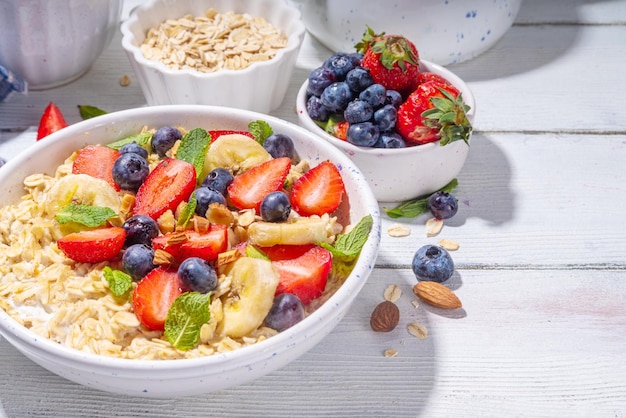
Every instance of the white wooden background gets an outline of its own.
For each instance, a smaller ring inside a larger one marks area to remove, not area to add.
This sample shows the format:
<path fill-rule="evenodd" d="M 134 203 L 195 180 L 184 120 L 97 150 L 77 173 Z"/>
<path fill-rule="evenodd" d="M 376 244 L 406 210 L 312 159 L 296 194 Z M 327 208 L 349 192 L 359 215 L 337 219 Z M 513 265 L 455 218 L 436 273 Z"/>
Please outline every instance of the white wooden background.
<path fill-rule="evenodd" d="M 402 221 L 413 228 L 410 237 L 401 238 L 384 236 L 377 267 L 351 310 L 330 336 L 301 358 L 282 369 L 249 384 L 202 397 L 160 400 L 123 397 L 85 388 L 54 375 L 31 362 L 0 338 L 0 414 L 8 417 L 227 416 L 602 417 L 626 417 L 626 127 L 626 1 L 611 0 L 525 0 L 515 25 L 494 48 L 474 60 L 451 67 L 473 89 L 479 106 L 471 152 L 455 193 L 462 203 L 458 215 L 447 223 L 439 237 L 425 238 L 424 216 Z M 0 156 L 8 158 L 34 141 L 34 128 L 44 107 L 51 99 L 60 106 L 70 122 L 79 121 L 76 104 L 91 104 L 110 111 L 146 105 L 138 85 L 119 87 L 118 80 L 123 74 L 133 75 L 117 37 L 86 76 L 65 87 L 15 98 L 0 106 Z M 422 305 L 413 308 L 411 260 L 416 248 L 443 237 L 457 240 L 462 247 L 452 255 L 458 269 L 451 283 L 464 304 L 462 312 L 448 313 Z M 402 286 L 400 326 L 389 334 L 376 334 L 369 329 L 369 315 L 390 283 Z M 307 37 L 284 104 L 274 115 L 295 121 L 294 102 L 297 89 L 309 71 L 331 53 Z M 405 331 L 407 323 L 422 322 L 430 333 L 425 340 L 414 338 Z M 383 351 L 389 347 L 400 351 L 396 358 L 384 358 Z M 383 231 L 396 220 L 383 219 Z"/>

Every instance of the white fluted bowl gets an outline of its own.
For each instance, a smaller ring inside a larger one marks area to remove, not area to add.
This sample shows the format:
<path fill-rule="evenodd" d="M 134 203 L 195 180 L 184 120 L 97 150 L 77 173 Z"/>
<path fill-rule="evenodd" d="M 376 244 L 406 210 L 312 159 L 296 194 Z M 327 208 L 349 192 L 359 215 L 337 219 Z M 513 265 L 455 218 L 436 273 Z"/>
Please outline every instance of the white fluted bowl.
<path fill-rule="evenodd" d="M 191 104 L 218 105 L 268 113 L 280 106 L 286 93 L 306 29 L 300 18 L 299 10 L 280 0 L 149 0 L 132 10 L 128 18 L 121 24 L 122 43 L 146 99 L 148 105 Z M 257 62 L 241 70 L 221 70 L 211 73 L 205 73 L 190 69 L 175 70 L 158 61 L 146 59 L 139 47 L 144 40 L 149 29 L 156 27 L 167 19 L 178 19 L 187 14 L 194 16 L 203 16 L 208 8 L 213 8 L 222 13 L 231 11 L 240 14 L 247 13 L 256 17 L 262 17 L 276 27 L 283 30 L 288 38 L 287 46 L 277 52 L 276 56 L 267 61 Z"/>

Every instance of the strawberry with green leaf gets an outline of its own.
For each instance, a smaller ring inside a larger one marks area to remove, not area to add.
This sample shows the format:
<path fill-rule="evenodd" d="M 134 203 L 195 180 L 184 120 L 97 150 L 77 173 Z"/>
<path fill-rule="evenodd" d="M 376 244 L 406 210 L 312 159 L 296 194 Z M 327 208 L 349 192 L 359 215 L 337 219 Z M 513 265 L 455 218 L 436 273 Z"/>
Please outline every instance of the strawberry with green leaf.
<path fill-rule="evenodd" d="M 398 109 L 397 116 L 396 129 L 408 143 L 416 145 L 424 144 L 440 140 L 441 146 L 455 141 L 462 140 L 468 143 L 472 127 L 467 117 L 469 106 L 464 103 L 461 94 L 458 89 L 445 80 L 433 77 L 420 84 L 417 88 Z"/>
<path fill-rule="evenodd" d="M 355 45 L 356 50 L 364 54 L 360 65 L 369 71 L 375 83 L 382 84 L 387 90 L 397 90 L 405 96 L 412 92 L 417 85 L 417 78 L 419 71 L 419 56 L 416 46 L 408 39 L 400 35 L 387 35 L 383 33 L 377 34 L 369 25 L 361 41 Z"/>

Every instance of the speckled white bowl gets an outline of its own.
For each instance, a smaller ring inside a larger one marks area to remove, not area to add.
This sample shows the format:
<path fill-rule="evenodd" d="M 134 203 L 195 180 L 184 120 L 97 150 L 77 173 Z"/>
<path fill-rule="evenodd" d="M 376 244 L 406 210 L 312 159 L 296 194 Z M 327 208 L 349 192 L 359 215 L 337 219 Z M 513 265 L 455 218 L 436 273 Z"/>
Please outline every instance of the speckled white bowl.
<path fill-rule="evenodd" d="M 356 166 L 342 153 L 318 137 L 294 124 L 272 117 L 252 112 L 222 107 L 185 105 L 147 107 L 117 112 L 86 120 L 54 133 L 30 147 L 7 163 L 0 171 L 0 189 L 4 204 L 18 201 L 23 192 L 23 179 L 29 174 L 45 172 L 52 175 L 56 167 L 73 151 L 88 144 L 107 143 L 140 131 L 143 126 L 175 125 L 211 129 L 246 129 L 250 121 L 261 119 L 267 121 L 274 131 L 289 135 L 294 141 L 299 157 L 308 159 L 313 165 L 325 160 L 331 160 L 340 168 L 347 192 L 346 200 L 338 210 L 340 222 L 356 222 L 369 213 L 374 221 L 371 233 L 351 274 L 333 296 L 316 311 L 299 323 L 277 335 L 254 345 L 230 352 L 195 359 L 142 361 L 105 357 L 75 350 L 50 341 L 26 329 L 0 309 L 0 334 L 23 354 L 41 366 L 72 381 L 97 389 L 132 396 L 169 398 L 205 394 L 244 383 L 274 371 L 300 356 L 319 342 L 336 326 L 350 307 L 373 269 L 378 252 L 381 233 L 379 207 L 366 181 Z"/>
<path fill-rule="evenodd" d="M 513 24 L 522 0 L 473 0 L 467 1 L 415 0 L 366 1 L 358 0 L 290 0 L 301 8 L 303 20 L 309 32 L 331 50 L 353 52 L 355 43 L 361 39 L 367 24 L 376 31 L 391 34 L 403 34 L 415 43 L 422 58 L 443 65 L 458 63 L 473 58 L 493 46 Z"/>
<path fill-rule="evenodd" d="M 299 90 L 296 100 L 296 107 L 300 125 L 326 140 L 352 159 L 364 174 L 379 202 L 401 202 L 431 193 L 446 185 L 459 174 L 467 158 L 470 148 L 464 141 L 457 141 L 444 146 L 440 145 L 439 141 L 427 144 L 398 149 L 385 149 L 366 147 L 360 147 L 339 139 L 327 133 L 310 118 L 306 110 L 307 91 L 308 81 L 305 81 Z M 467 84 L 452 72 L 441 66 L 424 60 L 420 60 L 420 69 L 441 75 L 459 89 L 466 104 L 471 107 L 467 115 L 469 122 L 473 122 L 476 110 L 475 99 Z"/>
<path fill-rule="evenodd" d="M 122 45 L 125 50 L 149 105 L 190 104 L 219 105 L 267 113 L 280 106 L 286 93 L 306 29 L 300 18 L 300 10 L 280 0 L 148 0 L 132 10 L 128 18 L 121 24 L 122 38 Z M 204 73 L 193 70 L 174 70 L 159 62 L 146 59 L 139 48 L 150 28 L 156 27 L 168 18 L 177 19 L 187 14 L 195 16 L 203 15 L 208 8 L 214 8 L 220 12 L 248 13 L 253 16 L 263 17 L 271 24 L 283 30 L 288 37 L 288 45 L 279 51 L 271 60 L 255 63 L 242 70 L 223 70 L 213 73 Z"/>
<path fill-rule="evenodd" d="M 28 83 L 30 90 L 40 90 L 55 87 L 74 80 L 86 72 L 109 44 L 119 24 L 122 8 L 122 0 L 103 0 L 95 1 L 73 0 L 55 1 L 43 0 L 0 1 L 0 64 L 17 74 Z"/>

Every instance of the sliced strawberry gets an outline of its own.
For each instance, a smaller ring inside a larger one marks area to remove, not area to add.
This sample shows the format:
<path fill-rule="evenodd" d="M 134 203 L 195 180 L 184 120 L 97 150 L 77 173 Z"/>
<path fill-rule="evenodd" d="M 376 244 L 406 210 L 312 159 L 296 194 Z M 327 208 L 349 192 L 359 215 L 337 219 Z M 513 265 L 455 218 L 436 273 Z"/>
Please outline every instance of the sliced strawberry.
<path fill-rule="evenodd" d="M 120 186 L 115 183 L 112 173 L 114 163 L 120 155 L 119 151 L 108 147 L 97 145 L 89 145 L 79 151 L 73 163 L 72 169 L 72 173 L 77 174 L 86 174 L 106 181 L 118 191 L 120 190 Z"/>
<path fill-rule="evenodd" d="M 330 271 L 332 267 L 332 257 L 330 251 L 318 246 L 314 246 L 297 258 L 273 261 L 272 263 L 278 272 L 280 277 L 278 286 L 276 291 L 276 295 L 283 293 L 291 293 L 297 295 L 305 305 L 309 304 L 312 300 L 320 296 L 324 291 Z"/>
<path fill-rule="evenodd" d="M 303 245 L 275 245 L 271 247 L 264 247 L 258 248 L 265 253 L 270 260 L 275 261 L 292 259 L 297 258 L 301 256 L 312 248 L 317 245 L 311 244 L 307 244 Z"/>
<path fill-rule="evenodd" d="M 50 134 L 68 126 L 60 109 L 51 101 L 45 109 L 40 120 L 40 122 L 36 139 L 39 140 Z"/>
<path fill-rule="evenodd" d="M 61 238 L 57 242 L 58 248 L 69 258 L 78 262 L 93 263 L 97 263 L 113 259 L 117 256 L 123 247 L 126 235 L 125 229 L 120 227 L 111 227 L 92 230 L 86 230 L 69 234 Z"/>
<path fill-rule="evenodd" d="M 178 159 L 167 158 L 162 161 L 154 168 L 140 187 L 137 192 L 135 203 L 133 210 L 133 215 L 146 215 L 156 219 L 168 210 L 174 210 L 183 201 L 188 199 L 195 188 L 196 180 L 196 171 L 193 165 Z"/>
<path fill-rule="evenodd" d="M 291 201 L 292 207 L 296 212 L 302 216 L 321 215 L 325 213 L 331 213 L 337 209 L 341 202 L 345 191 L 344 184 L 340 172 L 334 164 L 328 161 L 323 162 L 309 170 L 294 183 L 291 195 Z"/>
<path fill-rule="evenodd" d="M 163 330 L 169 309 L 178 296 L 180 296 L 183 292 L 180 286 L 177 271 L 167 269 L 163 267 L 157 267 L 149 272 L 137 285 L 134 291 L 132 300 L 134 312 L 141 323 L 148 328 L 154 330 Z"/>
<path fill-rule="evenodd" d="M 269 193 L 276 191 L 282 190 L 286 178 L 290 170 L 291 164 L 291 160 L 285 157 L 270 160 L 260 164 L 236 176 L 227 189 L 228 196 L 232 204 L 239 209 L 248 209 L 255 208 L 258 212 L 262 199 Z"/>
<path fill-rule="evenodd" d="M 224 135 L 238 134 L 247 136 L 251 138 L 252 139 L 254 139 L 254 137 L 251 133 L 247 131 L 231 130 L 210 130 L 207 132 L 211 135 L 211 139 L 212 143 L 214 141 L 221 136 Z"/>
<path fill-rule="evenodd" d="M 210 261 L 215 260 L 220 253 L 228 250 L 228 230 L 226 225 L 220 225 L 212 224 L 210 228 L 207 232 L 199 232 L 192 230 L 188 230 L 184 231 L 187 240 L 171 240 L 178 233 L 171 233 L 160 235 L 153 239 L 152 244 L 155 249 L 161 249 L 173 256 L 178 263 L 190 257 L 199 257 L 205 260 Z"/>

